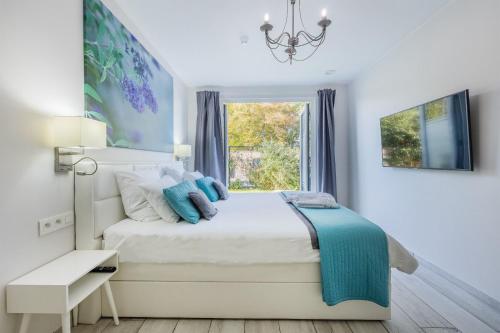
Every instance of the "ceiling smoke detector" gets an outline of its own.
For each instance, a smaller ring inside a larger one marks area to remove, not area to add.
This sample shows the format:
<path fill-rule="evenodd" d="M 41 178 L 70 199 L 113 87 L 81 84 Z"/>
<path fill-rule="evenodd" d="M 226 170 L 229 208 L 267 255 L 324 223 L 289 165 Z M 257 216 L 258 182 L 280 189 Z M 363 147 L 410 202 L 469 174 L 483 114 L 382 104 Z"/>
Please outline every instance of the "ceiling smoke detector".
<path fill-rule="evenodd" d="M 246 45 L 248 44 L 249 37 L 246 35 L 241 35 L 240 37 L 240 41 L 241 45 L 245 46 Z"/>

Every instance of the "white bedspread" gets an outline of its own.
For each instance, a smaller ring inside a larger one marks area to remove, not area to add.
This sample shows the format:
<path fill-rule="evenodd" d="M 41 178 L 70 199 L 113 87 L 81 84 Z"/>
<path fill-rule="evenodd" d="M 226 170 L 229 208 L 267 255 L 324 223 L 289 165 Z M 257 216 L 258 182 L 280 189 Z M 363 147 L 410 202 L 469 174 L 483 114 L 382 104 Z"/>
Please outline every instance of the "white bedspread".
<path fill-rule="evenodd" d="M 104 249 L 111 249 L 119 245 L 120 261 L 136 263 L 206 263 L 229 264 L 280 263 L 302 263 L 319 262 L 319 251 L 312 248 L 310 234 L 304 223 L 286 203 L 278 193 L 232 193 L 229 200 L 216 202 L 219 213 L 210 221 L 202 220 L 197 224 L 182 222 L 175 224 L 161 221 L 149 222 L 139 222 L 127 219 L 113 225 L 104 231 Z M 416 269 L 416 260 L 398 243 L 388 236 L 391 261 L 391 266 L 410 272 Z"/>

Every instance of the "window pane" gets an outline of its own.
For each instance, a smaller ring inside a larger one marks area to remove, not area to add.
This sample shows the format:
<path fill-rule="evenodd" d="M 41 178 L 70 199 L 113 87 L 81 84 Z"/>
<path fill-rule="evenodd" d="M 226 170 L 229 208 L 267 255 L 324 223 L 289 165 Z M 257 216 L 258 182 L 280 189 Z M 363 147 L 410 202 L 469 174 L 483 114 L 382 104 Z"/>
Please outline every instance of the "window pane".
<path fill-rule="evenodd" d="M 227 120 L 229 163 L 229 186 L 230 190 L 252 191 L 298 190 L 300 186 L 300 116 L 304 109 L 305 103 L 296 102 L 294 103 L 235 103 L 227 104 Z"/>

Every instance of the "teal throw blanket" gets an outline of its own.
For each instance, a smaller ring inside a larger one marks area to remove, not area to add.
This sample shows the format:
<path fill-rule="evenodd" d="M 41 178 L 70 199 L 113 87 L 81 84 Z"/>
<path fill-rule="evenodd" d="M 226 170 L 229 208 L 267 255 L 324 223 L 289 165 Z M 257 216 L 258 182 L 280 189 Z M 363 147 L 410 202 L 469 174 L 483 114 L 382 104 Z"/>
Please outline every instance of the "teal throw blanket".
<path fill-rule="evenodd" d="M 298 210 L 309 220 L 316 230 L 319 242 L 323 300 L 327 305 L 335 305 L 346 300 L 364 300 L 373 302 L 384 307 L 389 306 L 389 277 L 390 271 L 387 238 L 385 232 L 378 226 L 354 212 L 342 206 L 338 209 L 301 208 L 293 206 Z M 282 192 L 285 198 L 289 192 Z"/>

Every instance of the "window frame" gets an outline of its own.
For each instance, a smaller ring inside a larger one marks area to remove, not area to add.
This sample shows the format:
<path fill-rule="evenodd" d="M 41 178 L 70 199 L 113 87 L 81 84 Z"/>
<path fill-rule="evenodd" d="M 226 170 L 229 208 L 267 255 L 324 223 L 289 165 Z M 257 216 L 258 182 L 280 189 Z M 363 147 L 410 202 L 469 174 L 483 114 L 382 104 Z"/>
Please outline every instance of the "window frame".
<path fill-rule="evenodd" d="M 298 102 L 303 102 L 309 104 L 309 111 L 310 115 L 309 119 L 310 123 L 310 131 L 309 135 L 310 139 L 310 173 L 309 190 L 313 191 L 317 191 L 317 162 L 316 164 L 317 158 L 315 158 L 317 153 L 316 127 L 317 121 L 317 94 L 308 94 L 310 95 L 292 96 L 273 96 L 275 97 L 257 95 L 240 97 L 236 96 L 220 96 L 220 106 L 223 111 L 223 123 L 224 135 L 226 179 L 229 181 L 229 163 L 227 129 L 227 104 L 236 103 L 275 103 Z"/>

